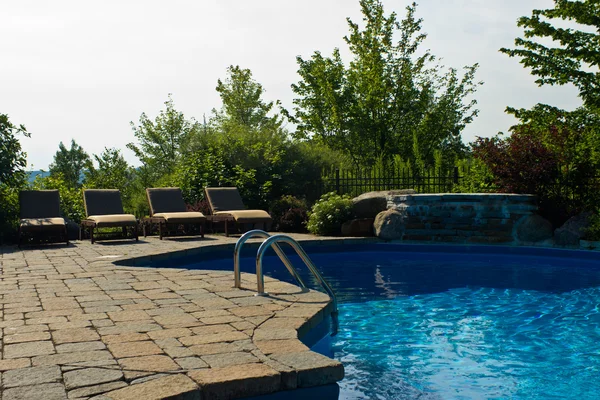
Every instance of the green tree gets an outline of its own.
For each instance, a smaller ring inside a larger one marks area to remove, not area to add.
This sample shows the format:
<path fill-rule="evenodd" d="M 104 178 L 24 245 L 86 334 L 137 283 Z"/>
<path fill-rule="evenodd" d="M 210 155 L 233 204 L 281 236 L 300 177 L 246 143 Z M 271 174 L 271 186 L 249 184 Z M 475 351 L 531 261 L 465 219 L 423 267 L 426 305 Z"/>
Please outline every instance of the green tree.
<path fill-rule="evenodd" d="M 348 19 L 350 34 L 344 38 L 353 56 L 349 66 L 345 66 L 337 48 L 329 59 L 316 51 L 308 61 L 298 57 L 300 82 L 291 86 L 297 97 L 294 101 L 294 114 L 285 112 L 298 127 L 297 135 L 302 138 L 314 137 L 331 147 L 347 153 L 357 165 L 372 165 L 378 160 L 388 160 L 397 155 L 414 163 L 433 165 L 435 151 L 441 149 L 448 153 L 458 154 L 464 148 L 460 136 L 463 129 L 476 115 L 475 100 L 467 101 L 481 83 L 474 81 L 477 65 L 465 67 L 465 73 L 461 77 L 456 69 L 450 68 L 445 73 L 434 55 L 419 48 L 427 36 L 421 30 L 422 20 L 415 17 L 416 4 L 407 7 L 406 17 L 398 22 L 395 12 L 386 17 L 381 0 L 360 0 L 365 28 L 361 30 L 359 25 Z M 399 40 L 394 42 L 395 33 L 398 33 Z"/>
<path fill-rule="evenodd" d="M 115 148 L 105 148 L 101 154 L 93 156 L 96 165 L 91 162 L 89 168 L 85 173 L 85 178 L 86 186 L 91 188 L 114 189 L 120 189 L 122 199 L 125 208 L 132 210 L 131 202 L 134 174 L 134 170 L 127 162 L 122 155 L 120 150 Z"/>
<path fill-rule="evenodd" d="M 30 137 L 29 133 L 23 125 L 17 126 L 13 125 L 6 114 L 0 114 L 0 245 L 8 240 L 12 240 L 15 236 L 19 220 L 19 209 L 18 194 L 26 179 L 25 167 L 26 169 L 26 154 L 22 149 L 18 136 Z"/>
<path fill-rule="evenodd" d="M 262 99 L 264 92 L 262 85 L 254 80 L 252 76 L 252 72 L 248 69 L 243 69 L 238 66 L 232 66 L 227 69 L 228 75 L 224 82 L 219 79 L 216 89 L 221 98 L 223 105 L 220 111 L 213 110 L 217 123 L 225 125 L 240 125 L 249 128 L 260 129 L 266 127 L 273 129 L 278 129 L 281 125 L 281 121 L 277 115 L 271 116 L 268 115 L 273 109 L 274 102 L 265 103 Z"/>
<path fill-rule="evenodd" d="M 49 171 L 51 175 L 56 177 L 60 175 L 60 179 L 68 186 L 72 188 L 80 188 L 82 185 L 82 177 L 85 170 L 89 165 L 90 161 L 89 155 L 85 152 L 81 146 L 76 143 L 74 139 L 72 139 L 70 149 L 67 149 L 65 145 L 60 141 L 59 148 L 54 157 L 54 161 L 49 167 Z"/>
<path fill-rule="evenodd" d="M 6 114 L 0 114 L 0 185 L 5 184 L 11 186 L 18 186 L 22 184 L 25 177 L 26 157 L 26 153 L 22 150 L 20 142 L 17 135 L 21 134 L 26 137 L 30 137 L 29 133 L 23 125 L 17 126 L 13 125 Z"/>
<path fill-rule="evenodd" d="M 517 24 L 524 29 L 524 38 L 515 38 L 515 49 L 503 48 L 499 50 L 511 57 L 518 57 L 523 66 L 530 69 L 538 85 L 562 85 L 571 84 L 577 88 L 584 105 L 574 110 L 563 110 L 548 104 L 538 104 L 530 109 L 516 109 L 508 106 L 506 111 L 519 119 L 519 124 L 510 128 L 512 135 L 534 142 L 538 142 L 558 160 L 555 172 L 560 178 L 550 186 L 541 179 L 532 179 L 536 187 L 532 191 L 540 193 L 540 201 L 552 206 L 552 214 L 560 215 L 559 222 L 580 211 L 597 209 L 599 189 L 594 179 L 600 169 L 600 2 L 593 0 L 572 1 L 568 0 L 554 0 L 554 8 L 533 11 L 530 17 L 521 17 Z M 522 166 L 526 169 L 517 171 L 520 176 L 540 166 L 535 164 Z M 497 180 L 504 178 L 497 171 L 492 169 Z"/>
<path fill-rule="evenodd" d="M 539 78 L 535 81 L 540 85 L 559 85 L 572 84 L 578 89 L 585 106 L 596 110 L 600 109 L 600 74 L 598 70 L 600 63 L 600 2 L 596 0 L 554 0 L 554 8 L 540 10 L 534 9 L 530 17 L 523 16 L 518 21 L 518 26 L 524 27 L 524 38 L 515 38 L 516 49 L 503 48 L 499 50 L 511 57 L 521 57 L 520 63 L 531 69 L 531 73 Z M 553 21 L 559 20 L 577 23 L 582 29 L 576 29 L 572 27 L 558 27 L 553 25 Z M 552 45 L 545 45 L 548 41 L 552 41 Z"/>
<path fill-rule="evenodd" d="M 273 110 L 274 102 L 263 101 L 264 90 L 261 84 L 255 81 L 250 70 L 235 66 L 229 66 L 226 79 L 218 81 L 216 89 L 220 96 L 223 104 L 220 110 L 214 109 L 208 124 L 204 124 L 193 141 L 193 152 L 204 154 L 208 151 L 213 153 L 218 149 L 217 157 L 206 157 L 206 165 L 199 167 L 197 157 L 192 157 L 195 161 L 179 170 L 187 171 L 184 176 L 192 177 L 190 167 L 195 171 L 215 171 L 215 176 L 208 181 L 204 178 L 195 179 L 196 183 L 203 181 L 220 185 L 237 183 L 244 195 L 249 206 L 266 206 L 273 196 L 281 191 L 286 168 L 286 153 L 290 145 L 290 137 L 282 126 L 282 117 Z"/>
<path fill-rule="evenodd" d="M 170 94 L 169 98 L 165 103 L 166 109 L 161 111 L 153 122 L 146 114 L 142 112 L 137 127 L 132 121 L 131 126 L 138 143 L 130 143 L 126 146 L 133 151 L 138 158 L 148 169 L 150 181 L 156 181 L 161 177 L 172 173 L 181 156 L 187 149 L 191 137 L 197 134 L 201 127 L 194 119 L 187 120 L 182 112 L 176 110 Z"/>

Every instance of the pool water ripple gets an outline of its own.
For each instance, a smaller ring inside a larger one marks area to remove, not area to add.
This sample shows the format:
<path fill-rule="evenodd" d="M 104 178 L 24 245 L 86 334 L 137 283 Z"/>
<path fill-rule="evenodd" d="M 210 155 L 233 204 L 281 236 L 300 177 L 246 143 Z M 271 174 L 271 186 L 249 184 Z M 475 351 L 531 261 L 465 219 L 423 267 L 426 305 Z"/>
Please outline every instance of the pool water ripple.
<path fill-rule="evenodd" d="M 600 391 L 600 350 L 598 342 L 600 338 L 598 307 L 599 288 L 560 294 L 483 288 L 468 288 L 433 294 L 401 297 L 395 299 L 343 304 L 340 310 L 341 327 L 338 336 L 333 339 L 332 348 L 334 356 L 342 361 L 347 369 L 347 381 L 341 383 L 344 398 L 371 398 L 394 399 L 403 398 L 399 393 L 373 396 L 382 387 L 398 386 L 398 381 L 423 393 L 434 393 L 444 398 L 597 398 Z M 372 380 L 365 379 L 364 369 L 370 367 L 372 371 L 382 371 Z M 363 382 L 359 386 L 354 381 Z"/>
<path fill-rule="evenodd" d="M 358 251 L 309 254 L 335 291 L 340 302 L 339 331 L 338 336 L 326 338 L 315 347 L 340 361 L 345 365 L 346 377 L 340 384 L 340 399 L 347 399 L 596 399 L 600 397 L 600 259 L 573 252 L 546 257 L 542 254 L 516 255 L 498 248 L 489 253 L 464 254 L 454 248 L 452 252 L 387 251 Z M 287 271 L 275 257 L 266 257 L 265 272 L 275 278 L 290 281 Z M 231 269 L 231 260 L 211 263 L 211 268 Z M 242 270 L 254 272 L 253 258 L 242 260 Z M 299 271 L 306 282 L 316 283 L 305 271 Z M 296 257 L 290 257 L 295 265 L 302 265 Z"/>

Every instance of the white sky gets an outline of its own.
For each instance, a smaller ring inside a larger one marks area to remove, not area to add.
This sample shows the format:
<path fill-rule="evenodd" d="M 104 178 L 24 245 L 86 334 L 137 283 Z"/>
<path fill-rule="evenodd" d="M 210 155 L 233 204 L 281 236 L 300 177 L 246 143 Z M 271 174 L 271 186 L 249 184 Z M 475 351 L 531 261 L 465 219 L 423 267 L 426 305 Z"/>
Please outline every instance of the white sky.
<path fill-rule="evenodd" d="M 8 114 L 13 124 L 24 124 L 32 134 L 31 139 L 21 139 L 32 169 L 47 169 L 61 140 L 67 145 L 73 137 L 89 154 L 101 152 L 105 146 L 121 148 L 129 162 L 139 164 L 125 144 L 135 140 L 129 122 L 137 122 L 143 111 L 153 119 L 164 106 L 168 93 L 172 93 L 175 107 L 187 116 L 202 120 L 203 114 L 221 106 L 216 88 L 217 79 L 226 77 L 226 68 L 232 64 L 251 69 L 256 80 L 265 87 L 265 101 L 280 99 L 285 107 L 291 108 L 293 96 L 290 85 L 298 81 L 296 56 L 309 57 L 317 50 L 329 56 L 335 46 L 348 56 L 342 37 L 348 33 L 346 16 L 359 23 L 361 16 L 358 0 L 207 0 L 203 1 L 107 0 L 96 2 L 81 0 L 0 0 L 0 113 Z M 464 132 L 463 139 L 468 143 L 478 136 L 490 136 L 513 125 L 515 120 L 504 113 L 505 106 L 530 107 L 540 101 L 571 110 L 581 104 L 573 87 L 538 88 L 532 76 L 519 63 L 497 51 L 501 47 L 512 47 L 515 37 L 523 35 L 516 25 L 517 17 L 530 14 L 533 8 L 552 8 L 553 0 L 421 0 L 416 13 L 424 19 L 423 30 L 429 35 L 425 45 L 448 67 L 460 67 L 478 62 L 481 66 L 476 78 L 485 82 L 476 93 L 480 115 Z M 408 1 L 384 0 L 386 12 L 396 11 L 402 17 Z"/>

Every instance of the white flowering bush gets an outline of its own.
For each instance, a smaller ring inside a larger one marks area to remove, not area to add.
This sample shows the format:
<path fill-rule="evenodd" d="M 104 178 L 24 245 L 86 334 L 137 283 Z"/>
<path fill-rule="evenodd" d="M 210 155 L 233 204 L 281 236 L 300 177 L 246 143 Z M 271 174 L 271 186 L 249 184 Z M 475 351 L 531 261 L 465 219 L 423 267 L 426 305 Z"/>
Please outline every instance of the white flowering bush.
<path fill-rule="evenodd" d="M 307 228 L 309 232 L 318 235 L 339 235 L 340 233 L 342 224 L 353 218 L 353 204 L 349 196 L 345 195 L 343 196 L 337 195 L 334 191 L 323 195 L 314 205 L 310 213 Z"/>

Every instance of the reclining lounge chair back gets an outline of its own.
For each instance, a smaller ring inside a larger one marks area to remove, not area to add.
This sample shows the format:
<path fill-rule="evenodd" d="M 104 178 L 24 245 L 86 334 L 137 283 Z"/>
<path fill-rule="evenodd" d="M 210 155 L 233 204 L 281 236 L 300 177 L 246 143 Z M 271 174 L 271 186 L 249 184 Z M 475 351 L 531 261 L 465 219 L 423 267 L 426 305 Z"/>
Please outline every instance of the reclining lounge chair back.
<path fill-rule="evenodd" d="M 191 212 L 187 210 L 180 187 L 172 187 L 170 188 L 148 188 L 146 189 L 150 210 L 150 222 L 158 224 L 159 228 L 159 237 L 162 239 L 166 230 L 170 227 L 176 227 L 180 225 L 197 225 L 200 230 L 201 237 L 204 237 L 204 229 L 206 218 L 201 212 Z"/>
<path fill-rule="evenodd" d="M 115 189 L 87 189 L 83 191 L 84 202 L 87 219 L 82 221 L 82 228 L 89 227 L 91 243 L 95 242 L 94 233 L 95 229 L 100 228 L 121 227 L 123 231 L 123 236 L 127 237 L 127 228 L 130 227 L 132 232 L 132 238 L 138 239 L 137 221 L 134 215 L 130 214 L 125 214 L 123 209 L 120 191 Z"/>
<path fill-rule="evenodd" d="M 220 187 L 216 188 L 205 188 L 205 193 L 212 211 L 212 215 L 219 216 L 228 215 L 232 217 L 239 229 L 239 224 L 252 224 L 253 228 L 258 223 L 263 224 L 263 228 L 266 230 L 272 220 L 271 216 L 264 210 L 247 210 L 237 188 L 235 187 Z"/>
<path fill-rule="evenodd" d="M 20 245 L 25 234 L 52 237 L 57 237 L 69 244 L 65 219 L 60 216 L 60 198 L 58 190 L 24 190 L 19 193 L 20 212 L 19 245 Z"/>

